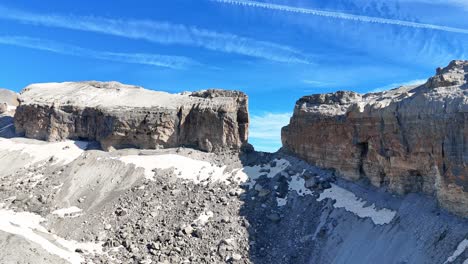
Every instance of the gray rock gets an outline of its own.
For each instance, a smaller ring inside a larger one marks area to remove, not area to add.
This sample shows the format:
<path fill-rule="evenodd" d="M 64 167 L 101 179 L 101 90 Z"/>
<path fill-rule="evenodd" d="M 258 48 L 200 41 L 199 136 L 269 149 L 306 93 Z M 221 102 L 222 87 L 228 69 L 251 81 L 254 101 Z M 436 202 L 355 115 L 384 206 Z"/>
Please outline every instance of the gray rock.
<path fill-rule="evenodd" d="M 234 261 L 238 261 L 242 259 L 242 255 L 235 253 L 232 254 L 232 258 Z"/>
<path fill-rule="evenodd" d="M 314 177 L 311 178 L 305 181 L 305 187 L 311 189 L 315 188 L 316 187 L 317 187 L 318 182 L 316 178 Z"/>
<path fill-rule="evenodd" d="M 281 221 L 281 216 L 277 213 L 270 213 L 272 214 L 268 214 L 267 217 L 269 220 L 276 223 Z"/>
<path fill-rule="evenodd" d="M 15 115 L 15 126 L 18 133 L 27 137 L 50 141 L 59 141 L 65 139 L 85 139 L 99 141 L 105 150 L 133 147 L 151 149 L 187 146 L 210 152 L 229 150 L 239 150 L 247 144 L 249 117 L 247 108 L 248 100 L 245 94 L 237 91 L 213 90 L 183 94 L 173 94 L 148 90 L 135 86 L 125 85 L 115 82 L 77 82 L 75 83 L 57 83 L 35 84 L 26 87 L 20 94 L 20 104 Z"/>
<path fill-rule="evenodd" d="M 419 192 L 435 195 L 443 207 L 462 216 L 468 216 L 468 167 L 466 163 L 468 148 L 464 147 L 468 141 L 466 125 L 468 121 L 468 61 L 452 61 L 446 68 L 437 70 L 437 74 L 421 86 L 406 86 L 383 92 L 363 94 L 341 91 L 334 93 L 306 96 L 297 101 L 290 124 L 282 129 L 283 149 L 317 166 L 335 169 L 338 175 L 349 180 L 367 179 L 376 187 L 386 186 L 390 190 L 400 194 Z M 325 183 L 322 188 L 329 187 Z"/>

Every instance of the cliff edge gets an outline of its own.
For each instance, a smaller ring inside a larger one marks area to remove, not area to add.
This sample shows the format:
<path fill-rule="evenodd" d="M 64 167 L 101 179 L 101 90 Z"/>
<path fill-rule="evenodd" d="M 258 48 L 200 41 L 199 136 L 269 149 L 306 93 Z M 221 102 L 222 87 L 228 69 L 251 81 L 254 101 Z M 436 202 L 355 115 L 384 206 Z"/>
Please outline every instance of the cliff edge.
<path fill-rule="evenodd" d="M 212 90 L 190 93 L 177 94 L 148 90 L 140 87 L 127 85 L 115 82 L 89 82 L 46 83 L 30 85 L 23 90 L 19 97 L 20 104 L 15 112 L 15 124 L 16 132 L 29 138 L 51 141 L 60 141 L 66 139 L 82 139 L 99 141 L 104 150 L 133 147 L 150 149 L 186 146 L 209 152 L 216 152 L 226 150 L 239 150 L 247 144 L 249 117 L 248 110 L 248 98 L 244 93 L 236 91 Z"/>
<path fill-rule="evenodd" d="M 367 179 L 374 185 L 380 187 L 386 186 L 389 190 L 402 194 L 413 192 L 423 192 L 435 196 L 443 207 L 462 216 L 468 216 L 468 128 L 468 61 L 452 61 L 447 67 L 437 69 L 436 75 L 428 79 L 426 83 L 420 86 L 402 87 L 388 91 L 377 93 L 362 94 L 341 91 L 334 93 L 306 96 L 297 101 L 290 124 L 282 129 L 282 142 L 286 150 L 311 163 L 322 167 L 335 169 L 339 175 L 349 180 Z"/>

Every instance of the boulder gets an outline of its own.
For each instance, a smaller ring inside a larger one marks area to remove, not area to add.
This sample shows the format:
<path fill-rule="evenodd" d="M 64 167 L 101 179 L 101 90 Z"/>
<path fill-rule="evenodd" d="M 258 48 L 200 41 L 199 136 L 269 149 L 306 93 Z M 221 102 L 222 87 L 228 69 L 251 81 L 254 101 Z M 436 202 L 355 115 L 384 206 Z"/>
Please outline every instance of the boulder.
<path fill-rule="evenodd" d="M 282 140 L 284 149 L 315 165 L 336 170 L 338 175 L 350 180 L 367 179 L 375 186 L 385 186 L 392 191 L 402 194 L 413 192 L 422 192 L 436 196 L 442 206 L 453 212 L 464 216 L 468 216 L 468 76 L 468 61 L 452 61 L 446 68 L 438 69 L 436 75 L 420 86 L 407 86 L 383 92 L 363 94 L 341 91 L 334 93 L 306 96 L 297 101 L 290 124 L 282 129 Z"/>
<path fill-rule="evenodd" d="M 145 89 L 141 87 L 126 85 L 116 82 L 101 82 L 89 81 L 84 82 L 48 83 L 30 85 L 22 91 L 19 98 L 20 102 L 15 115 L 15 125 L 17 133 L 26 137 L 50 141 L 60 141 L 66 139 L 82 139 L 99 141 L 105 150 L 131 147 L 153 149 L 186 146 L 209 152 L 215 152 L 227 150 L 238 150 L 247 145 L 249 118 L 247 106 L 249 98 L 243 93 L 238 91 L 212 90 L 191 93 L 173 94 Z"/>

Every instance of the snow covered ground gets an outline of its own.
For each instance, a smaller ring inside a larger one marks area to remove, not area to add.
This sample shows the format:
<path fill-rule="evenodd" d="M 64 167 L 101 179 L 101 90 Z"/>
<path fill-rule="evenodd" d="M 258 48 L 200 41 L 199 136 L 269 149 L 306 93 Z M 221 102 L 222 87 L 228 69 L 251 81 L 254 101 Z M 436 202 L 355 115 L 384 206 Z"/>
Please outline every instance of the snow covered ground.
<path fill-rule="evenodd" d="M 357 216 L 361 218 L 366 218 L 368 217 L 377 225 L 389 224 L 392 221 L 396 214 L 396 212 L 385 208 L 377 209 L 374 204 L 369 206 L 365 206 L 367 202 L 357 197 L 354 193 L 336 185 L 332 183 L 332 188 L 323 191 L 317 201 L 321 201 L 324 199 L 329 198 L 335 200 L 336 202 L 334 205 L 335 208 L 344 208 L 345 210 L 353 213 Z"/>
<path fill-rule="evenodd" d="M 137 167 L 143 168 L 145 171 L 145 177 L 148 179 L 154 179 L 154 169 L 167 169 L 174 168 L 176 176 L 183 179 L 190 180 L 196 183 L 219 181 L 224 181 L 230 176 L 224 173 L 226 167 L 219 167 L 209 162 L 197 160 L 174 154 L 168 154 L 164 155 L 135 155 L 123 156 L 117 159 L 128 164 L 133 164 Z"/>
<path fill-rule="evenodd" d="M 52 234 L 40 224 L 46 220 L 38 215 L 26 212 L 15 212 L 11 210 L 0 209 L 0 230 L 5 232 L 23 237 L 26 239 L 39 245 L 46 251 L 63 259 L 73 264 L 79 264 L 84 262 L 83 256 L 76 252 L 77 248 L 87 253 L 102 254 L 102 248 L 100 244 L 86 243 L 81 243 L 63 239 Z"/>
<path fill-rule="evenodd" d="M 460 242 L 456 249 L 453 253 L 444 263 L 445 264 L 451 263 L 457 259 L 465 250 L 468 250 L 468 238 Z M 467 259 L 462 263 L 464 264 L 468 264 L 468 259 Z"/>
<path fill-rule="evenodd" d="M 286 191 L 286 196 L 274 197 L 271 210 L 279 212 L 286 212 L 295 206 L 302 210 L 309 203 L 314 203 L 318 208 L 326 203 L 315 203 L 330 199 L 335 203 L 327 203 L 327 207 L 343 219 L 345 218 L 368 233 L 362 235 L 362 241 L 378 233 L 381 245 L 393 242 L 385 237 L 385 232 L 399 228 L 399 221 L 393 221 L 397 215 L 403 219 L 402 210 L 398 204 L 381 202 L 339 181 L 324 191 L 306 189 L 303 167 L 294 167 L 299 163 L 289 158 L 274 159 L 261 165 L 249 166 L 219 166 L 206 155 L 179 155 L 166 150 L 162 152 L 149 152 L 132 150 L 110 153 L 98 151 L 89 151 L 84 154 L 87 143 L 71 141 L 52 143 L 23 139 L 0 139 L 0 159 L 2 166 L 23 158 L 28 169 L 17 174 L 27 177 L 28 181 L 41 182 L 53 176 L 48 172 L 35 169 L 52 164 L 58 166 L 68 164 L 67 169 L 63 171 L 53 169 L 57 180 L 53 182 L 53 186 L 61 186 L 54 190 L 58 193 L 55 199 L 60 202 L 52 204 L 51 215 L 46 216 L 50 224 L 54 221 L 60 222 L 89 220 L 92 215 L 90 208 L 98 209 L 98 202 L 106 200 L 114 190 L 124 191 L 132 187 L 136 181 L 151 182 L 143 179 L 143 175 L 150 180 L 154 180 L 158 175 L 158 170 L 173 169 L 175 177 L 199 184 L 218 182 L 238 183 L 256 191 L 259 183 L 265 184 L 264 177 L 270 179 L 271 194 L 279 186 Z M 82 263 L 87 253 L 101 254 L 101 246 L 93 243 L 79 243 L 75 241 L 66 240 L 51 233 L 40 223 L 45 220 L 36 214 L 22 213 L 0 208 L 0 231 L 20 236 L 33 243 L 39 245 L 46 251 L 71 263 Z M 442 250 L 445 254 L 439 263 L 457 263 L 468 247 L 468 239 L 463 240 L 455 249 L 460 237 L 452 238 L 450 246 Z M 209 226 L 220 218 L 220 212 L 209 208 L 204 208 L 203 212 L 199 212 L 187 222 L 200 226 Z M 360 237 L 360 230 L 348 237 Z M 278 175 L 284 176 L 287 180 L 280 183 Z M 433 217 L 424 221 L 431 221 L 438 224 L 437 219 Z M 82 250 L 85 255 L 75 252 L 76 248 Z M 77 202 L 81 197 L 86 197 L 85 202 Z M 311 171 L 315 173 L 313 167 L 304 167 Z M 58 233 L 63 237 L 69 237 L 68 234 Z M 361 252 L 353 247 L 351 252 Z M 325 217 L 324 224 L 331 220 Z M 343 255 L 341 260 L 351 257 Z M 341 235 L 345 231 L 335 231 Z M 134 153 L 147 153 L 138 156 Z M 408 234 L 401 234 L 405 239 Z M 400 243 L 393 243 L 395 248 Z M 446 228 L 437 226 L 438 230 Z M 332 208 L 343 208 L 336 211 Z M 443 246 L 450 245 L 445 241 Z M 317 178 L 324 177 L 321 173 Z M 16 153 L 13 159 L 11 153 Z M 309 212 L 309 217 L 315 214 Z M 82 238 L 73 237 L 78 240 Z"/>
<path fill-rule="evenodd" d="M 81 215 L 82 209 L 79 208 L 75 206 L 71 206 L 73 207 L 58 209 L 52 212 L 52 214 L 56 215 L 61 218 L 70 217 L 77 217 Z"/>
<path fill-rule="evenodd" d="M 53 164 L 59 164 L 63 165 L 71 162 L 83 153 L 89 143 L 81 141 L 73 141 L 69 140 L 61 142 L 47 143 L 42 141 L 27 139 L 10 139 L 0 138 L 0 152 L 12 152 L 17 151 L 26 154 L 30 156 L 29 164 L 33 164 L 38 162 L 47 160 L 53 157 Z"/>
<path fill-rule="evenodd" d="M 224 181 L 231 178 L 252 188 L 256 184 L 256 180 L 263 175 L 268 178 L 272 178 L 281 172 L 287 175 L 285 170 L 291 165 L 289 161 L 282 159 L 275 160 L 274 165 L 270 164 L 251 166 L 247 166 L 230 172 L 226 172 L 224 167 L 218 167 L 206 161 L 201 161 L 174 154 L 169 154 L 165 155 L 137 155 L 123 156 L 117 159 L 128 164 L 132 164 L 145 170 L 145 176 L 149 179 L 154 179 L 154 169 L 165 169 L 174 168 L 176 173 L 177 177 L 195 182 L 196 183 L 205 182 Z M 327 198 L 336 200 L 335 208 L 343 208 L 361 218 L 369 218 L 377 225 L 389 224 L 395 216 L 396 212 L 385 208 L 377 209 L 374 204 L 365 206 L 368 202 L 359 198 L 352 192 L 333 184 L 331 188 L 324 191 L 317 200 L 320 201 Z M 305 187 L 305 180 L 299 172 L 292 176 L 288 183 L 288 189 L 290 192 L 294 191 L 300 196 L 310 195 L 314 192 Z M 284 206 L 287 201 L 287 197 L 283 198 L 277 198 L 278 206 Z"/>

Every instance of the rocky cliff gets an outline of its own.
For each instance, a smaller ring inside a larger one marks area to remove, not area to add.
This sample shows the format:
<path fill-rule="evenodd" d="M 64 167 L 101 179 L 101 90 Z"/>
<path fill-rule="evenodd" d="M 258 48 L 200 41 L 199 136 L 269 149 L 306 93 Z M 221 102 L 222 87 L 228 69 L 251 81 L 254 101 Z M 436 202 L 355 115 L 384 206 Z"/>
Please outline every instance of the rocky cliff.
<path fill-rule="evenodd" d="M 425 84 L 417 87 L 402 87 L 388 91 L 363 95 L 352 92 L 343 92 L 306 96 L 297 101 L 290 124 L 282 129 L 283 148 L 308 161 L 321 167 L 332 168 L 341 176 L 350 180 L 367 179 L 375 186 L 386 186 L 392 191 L 402 194 L 413 192 L 422 192 L 436 196 L 441 205 L 451 211 L 464 216 L 468 216 L 468 94 L 468 61 L 452 61 L 445 69 L 438 68 L 435 76 L 430 78 Z"/>
<path fill-rule="evenodd" d="M 236 91 L 212 90 L 191 93 L 175 94 L 148 90 L 135 86 L 125 85 L 115 82 L 68 82 L 66 83 L 56 83 L 34 84 L 27 87 L 20 94 L 20 103 L 15 115 L 15 125 L 17 133 L 26 137 L 50 141 L 60 141 L 64 139 L 82 139 L 99 141 L 104 149 L 133 147 L 149 149 L 188 146 L 210 152 L 232 149 L 237 150 L 247 144 L 249 118 L 247 106 L 249 100 L 244 93 Z"/>

